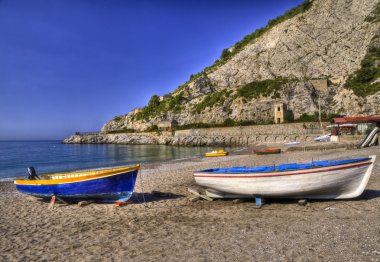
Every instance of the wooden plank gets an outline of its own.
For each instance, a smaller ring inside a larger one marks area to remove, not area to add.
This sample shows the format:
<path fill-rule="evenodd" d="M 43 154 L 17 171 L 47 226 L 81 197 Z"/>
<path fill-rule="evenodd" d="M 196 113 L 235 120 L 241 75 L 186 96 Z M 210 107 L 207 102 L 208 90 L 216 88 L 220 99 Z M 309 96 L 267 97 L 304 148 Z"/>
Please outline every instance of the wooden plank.
<path fill-rule="evenodd" d="M 88 201 L 79 201 L 77 205 L 80 207 L 81 207 L 92 204 L 93 203 L 95 203 L 95 201 L 90 201 L 86 200 Z"/>
<path fill-rule="evenodd" d="M 56 198 L 54 194 L 51 198 L 50 205 L 49 204 L 49 209 L 54 209 L 55 202 L 55 198 Z"/>
<path fill-rule="evenodd" d="M 188 189 L 189 192 L 208 201 L 213 201 L 214 199 L 205 195 L 201 194 L 198 189 L 192 186 L 189 186 Z"/>
<path fill-rule="evenodd" d="M 192 197 L 188 200 L 191 202 L 196 202 L 200 200 L 202 198 L 199 196 L 196 196 Z"/>
<path fill-rule="evenodd" d="M 199 192 L 198 188 L 192 187 L 194 186 L 189 186 L 188 189 L 189 192 L 197 196 L 200 196 L 200 192 Z"/>
<path fill-rule="evenodd" d="M 57 200 L 67 205 L 69 205 L 69 203 L 61 198 L 57 196 L 55 196 L 56 200 Z"/>

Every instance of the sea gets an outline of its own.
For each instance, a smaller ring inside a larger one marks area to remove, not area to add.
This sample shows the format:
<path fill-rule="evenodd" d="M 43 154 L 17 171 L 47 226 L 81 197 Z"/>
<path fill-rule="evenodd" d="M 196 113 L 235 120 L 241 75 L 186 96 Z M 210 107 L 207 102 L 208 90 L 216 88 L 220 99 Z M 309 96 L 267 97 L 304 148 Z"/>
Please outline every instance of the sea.
<path fill-rule="evenodd" d="M 25 177 L 27 173 L 27 167 L 33 166 L 36 170 L 37 174 L 60 172 L 106 167 L 127 165 L 141 163 L 152 163 L 166 161 L 173 161 L 200 157 L 206 152 L 216 149 L 211 147 L 185 147 L 158 145 L 125 145 L 103 144 L 62 144 L 61 141 L 0 141 L 0 180 L 11 180 L 17 177 Z"/>

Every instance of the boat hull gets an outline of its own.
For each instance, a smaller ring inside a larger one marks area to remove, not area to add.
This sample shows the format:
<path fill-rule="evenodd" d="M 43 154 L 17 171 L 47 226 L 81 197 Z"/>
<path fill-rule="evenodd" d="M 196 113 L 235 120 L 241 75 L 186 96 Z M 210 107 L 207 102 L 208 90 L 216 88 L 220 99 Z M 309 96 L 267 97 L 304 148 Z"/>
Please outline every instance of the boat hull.
<path fill-rule="evenodd" d="M 109 200 L 128 199 L 132 194 L 134 189 L 136 178 L 139 170 L 137 169 L 114 174 L 93 178 L 84 178 L 80 181 L 68 182 L 62 182 L 58 181 L 55 183 L 44 184 L 44 180 L 38 180 L 33 184 L 24 184 L 22 180 L 15 180 L 16 189 L 23 193 L 41 198 L 48 198 L 54 195 L 67 199 L 98 199 Z"/>
<path fill-rule="evenodd" d="M 281 149 L 267 149 L 265 150 L 258 150 L 254 151 L 255 154 L 260 155 L 275 154 L 279 154 L 281 153 Z"/>
<path fill-rule="evenodd" d="M 355 198 L 362 194 L 367 184 L 372 171 L 375 156 L 372 156 L 369 161 L 338 166 L 300 170 L 290 172 L 272 173 L 225 174 L 219 174 L 203 172 L 198 173 L 194 173 L 194 178 L 199 185 L 212 189 L 214 194 L 223 197 L 223 195 L 228 195 L 259 196 L 273 198 L 295 198 L 318 199 L 336 199 Z"/>
<path fill-rule="evenodd" d="M 226 156 L 229 154 L 225 152 L 226 153 L 206 153 L 205 156 L 208 157 L 215 157 Z"/>

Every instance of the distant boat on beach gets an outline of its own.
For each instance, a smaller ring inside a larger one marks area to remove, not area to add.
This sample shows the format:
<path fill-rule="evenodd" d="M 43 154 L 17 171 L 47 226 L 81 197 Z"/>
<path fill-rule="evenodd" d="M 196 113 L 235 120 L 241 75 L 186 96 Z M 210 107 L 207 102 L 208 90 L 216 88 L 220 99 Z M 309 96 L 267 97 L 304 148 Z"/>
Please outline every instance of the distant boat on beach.
<path fill-rule="evenodd" d="M 229 154 L 229 153 L 223 150 L 214 150 L 214 151 L 206 153 L 205 154 L 206 157 L 212 157 L 225 156 Z"/>
<path fill-rule="evenodd" d="M 314 139 L 315 142 L 326 142 L 330 141 L 331 135 L 321 135 L 323 136 L 319 136 L 315 138 Z"/>
<path fill-rule="evenodd" d="M 288 142 L 283 144 L 286 146 L 293 146 L 301 144 L 299 143 L 301 142 L 294 141 L 292 142 Z"/>
<path fill-rule="evenodd" d="M 364 190 L 371 175 L 376 156 L 370 156 L 370 157 L 329 161 L 315 161 L 310 163 L 300 164 L 295 163 L 272 166 L 246 167 L 218 168 L 208 169 L 194 172 L 194 176 L 196 183 L 210 190 L 208 195 L 215 198 L 240 197 L 255 196 L 275 198 L 294 198 L 317 199 L 341 199 L 354 198 L 360 196 Z"/>
<path fill-rule="evenodd" d="M 126 201 L 132 196 L 137 175 L 141 165 L 139 165 L 114 168 L 100 169 L 62 173 L 48 174 L 44 175 L 40 178 L 35 174 L 33 168 L 30 174 L 30 179 L 19 179 L 15 180 L 16 189 L 23 193 L 40 198 L 49 198 L 54 195 L 63 199 L 74 199 L 78 200 L 85 199 L 98 199 L 102 201 Z"/>
<path fill-rule="evenodd" d="M 276 154 L 280 154 L 281 153 L 281 149 L 276 148 L 274 149 L 268 149 L 258 150 L 254 150 L 254 153 L 258 155 Z"/>

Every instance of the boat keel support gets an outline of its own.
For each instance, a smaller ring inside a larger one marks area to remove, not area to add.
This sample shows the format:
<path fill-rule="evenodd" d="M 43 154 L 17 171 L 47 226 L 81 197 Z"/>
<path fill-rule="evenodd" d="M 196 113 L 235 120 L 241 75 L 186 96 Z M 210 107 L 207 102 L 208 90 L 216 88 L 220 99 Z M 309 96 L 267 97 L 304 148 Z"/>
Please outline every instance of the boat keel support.
<path fill-rule="evenodd" d="M 264 203 L 264 199 L 260 196 L 255 196 L 255 208 L 256 208 L 260 209 L 263 205 Z"/>
<path fill-rule="evenodd" d="M 55 204 L 56 200 L 65 204 L 67 205 L 70 204 L 61 198 L 55 195 L 52 195 L 49 207 L 49 209 L 54 209 Z"/>
<path fill-rule="evenodd" d="M 302 199 L 298 201 L 298 205 L 303 206 L 308 206 L 309 204 L 307 200 L 306 199 Z"/>
<path fill-rule="evenodd" d="M 118 207 L 122 206 L 127 204 L 127 202 L 130 198 L 130 196 L 127 197 L 118 199 L 118 200 L 114 202 L 114 205 Z"/>
<path fill-rule="evenodd" d="M 204 194 L 201 194 L 201 193 L 198 188 L 193 186 L 189 186 L 188 189 L 188 191 L 196 196 L 206 200 L 209 201 L 213 201 L 214 199 Z"/>

